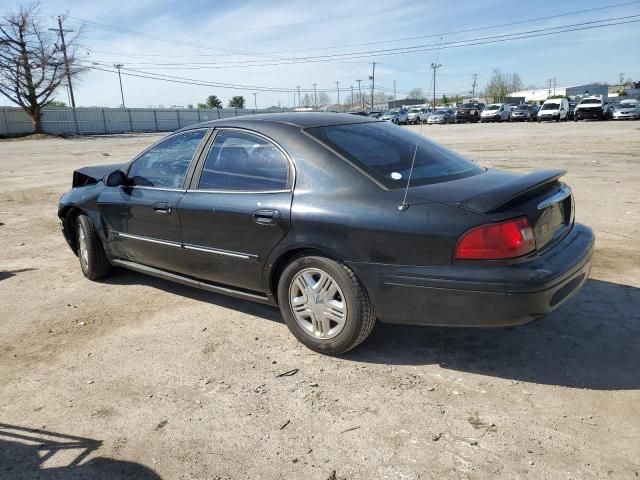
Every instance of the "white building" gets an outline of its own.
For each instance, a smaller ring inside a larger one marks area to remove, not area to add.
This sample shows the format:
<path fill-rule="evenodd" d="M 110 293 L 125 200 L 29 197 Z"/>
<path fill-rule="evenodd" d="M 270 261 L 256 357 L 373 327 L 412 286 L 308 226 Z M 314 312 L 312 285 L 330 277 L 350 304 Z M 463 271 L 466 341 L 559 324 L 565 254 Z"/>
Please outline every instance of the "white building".
<path fill-rule="evenodd" d="M 532 102 L 541 103 L 550 98 L 548 97 L 562 95 L 570 98 L 587 95 L 602 95 L 607 98 L 608 90 L 608 85 L 586 84 L 584 85 L 572 86 L 566 87 L 544 88 L 532 90 L 525 90 L 511 93 L 509 96 L 512 98 L 524 98 L 524 102 Z"/>

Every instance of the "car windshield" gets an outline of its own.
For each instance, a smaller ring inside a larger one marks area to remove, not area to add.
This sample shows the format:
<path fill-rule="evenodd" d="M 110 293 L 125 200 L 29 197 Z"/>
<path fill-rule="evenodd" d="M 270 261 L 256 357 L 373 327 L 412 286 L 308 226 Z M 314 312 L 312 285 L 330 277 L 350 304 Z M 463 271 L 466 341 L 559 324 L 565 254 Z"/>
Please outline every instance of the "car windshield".
<path fill-rule="evenodd" d="M 467 109 L 471 109 L 476 108 L 476 106 L 475 104 L 467 103 L 465 104 L 463 104 L 461 108 Z"/>
<path fill-rule="evenodd" d="M 581 101 L 580 104 L 600 104 L 602 100 L 598 99 L 585 99 Z"/>
<path fill-rule="evenodd" d="M 529 106 L 525 105 L 519 105 L 521 106 L 517 106 L 516 110 L 519 111 L 527 111 L 529 108 Z"/>
<path fill-rule="evenodd" d="M 445 110 L 435 110 L 437 111 L 433 112 L 433 115 L 443 115 L 447 113 L 447 111 Z"/>
<path fill-rule="evenodd" d="M 618 109 L 622 109 L 635 108 L 637 104 L 638 103 L 632 102 L 626 102 L 622 101 L 616 108 Z"/>
<path fill-rule="evenodd" d="M 414 153 L 415 157 L 414 169 L 411 177 L 411 186 L 442 182 L 474 175 L 483 172 L 482 168 L 454 152 L 436 144 L 424 137 L 407 129 L 398 128 L 383 122 L 369 122 L 365 123 L 308 128 L 307 132 L 336 151 L 376 180 L 390 189 L 406 187 Z"/>
<path fill-rule="evenodd" d="M 390 111 L 386 111 L 384 115 L 394 115 L 398 113 L 398 111 L 394 110 L 388 110 Z"/>
<path fill-rule="evenodd" d="M 485 111 L 489 111 L 498 110 L 500 107 L 500 105 L 488 105 L 485 109 Z"/>
<path fill-rule="evenodd" d="M 555 110 L 559 109 L 559 104 L 557 103 L 546 103 L 542 106 L 542 110 Z"/>
<path fill-rule="evenodd" d="M 412 109 L 411 108 L 410 113 L 420 113 L 420 110 L 416 109 Z"/>

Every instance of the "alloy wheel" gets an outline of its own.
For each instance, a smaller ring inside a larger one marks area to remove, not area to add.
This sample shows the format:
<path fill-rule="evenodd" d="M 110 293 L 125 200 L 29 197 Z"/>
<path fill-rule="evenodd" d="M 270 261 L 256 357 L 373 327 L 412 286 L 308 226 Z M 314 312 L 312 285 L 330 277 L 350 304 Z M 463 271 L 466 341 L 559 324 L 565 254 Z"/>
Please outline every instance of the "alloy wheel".
<path fill-rule="evenodd" d="M 87 238 L 86 233 L 82 225 L 79 222 L 78 227 L 78 244 L 79 258 L 82 266 L 85 271 L 88 267 L 89 261 L 89 256 L 87 244 Z"/>

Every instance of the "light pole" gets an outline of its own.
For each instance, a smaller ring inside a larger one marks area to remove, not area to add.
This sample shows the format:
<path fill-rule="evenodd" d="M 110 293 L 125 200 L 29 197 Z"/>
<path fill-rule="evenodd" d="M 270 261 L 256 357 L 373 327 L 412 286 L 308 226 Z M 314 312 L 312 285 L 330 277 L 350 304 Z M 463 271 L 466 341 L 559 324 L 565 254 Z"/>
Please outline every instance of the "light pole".
<path fill-rule="evenodd" d="M 371 88 L 371 108 L 373 111 L 374 107 L 374 100 L 375 80 L 375 70 L 376 62 L 372 62 L 372 74 L 373 75 L 368 78 L 372 81 Z"/>
<path fill-rule="evenodd" d="M 123 87 L 121 77 L 121 71 L 120 71 L 123 66 L 123 64 L 115 64 L 114 67 L 117 68 L 118 72 L 119 80 L 121 95 L 122 104 L 122 108 L 126 108 L 125 105 L 124 97 L 123 92 Z"/>
<path fill-rule="evenodd" d="M 255 92 L 252 93 L 254 97 L 254 110 L 257 110 L 257 93 Z"/>
<path fill-rule="evenodd" d="M 68 92 L 70 97 L 71 105 L 74 109 L 76 107 L 72 84 L 71 80 L 71 76 L 70 72 L 64 33 L 70 33 L 74 30 L 64 30 L 62 26 L 62 18 L 59 14 L 58 19 L 58 29 L 51 28 L 47 30 L 49 30 L 58 32 L 60 37 L 61 43 L 61 48 L 63 55 L 68 85 Z"/>
<path fill-rule="evenodd" d="M 333 82 L 336 84 L 337 92 L 337 99 L 338 111 L 342 110 L 341 109 L 340 100 L 340 91 L 339 86 L 340 82 L 339 81 L 335 81 L 337 82 Z"/>
<path fill-rule="evenodd" d="M 363 96 L 362 98 L 361 87 L 361 79 L 356 80 L 358 83 L 359 103 L 360 101 L 361 107 L 364 111 Z"/>
<path fill-rule="evenodd" d="M 442 64 L 432 63 L 431 62 L 431 67 L 433 70 L 433 109 L 435 112 L 436 106 L 436 70 L 442 66 Z"/>
<path fill-rule="evenodd" d="M 317 109 L 317 83 L 313 83 L 314 91 L 314 109 Z"/>

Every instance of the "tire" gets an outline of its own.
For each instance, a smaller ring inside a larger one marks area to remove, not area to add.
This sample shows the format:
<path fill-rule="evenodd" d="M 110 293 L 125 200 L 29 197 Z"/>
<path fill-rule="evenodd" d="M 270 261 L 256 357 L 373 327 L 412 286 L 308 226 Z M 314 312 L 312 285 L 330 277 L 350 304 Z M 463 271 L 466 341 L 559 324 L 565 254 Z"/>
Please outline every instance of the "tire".
<path fill-rule="evenodd" d="M 341 262 L 318 256 L 302 256 L 292 260 L 282 273 L 278 285 L 277 295 L 282 315 L 290 331 L 303 345 L 316 352 L 331 355 L 342 354 L 356 347 L 366 339 L 373 329 L 376 320 L 375 313 L 366 290 L 351 269 Z M 325 297 L 316 302 L 308 299 L 309 290 L 316 295 L 326 289 L 326 283 L 319 287 L 323 274 L 326 280 L 335 282 L 333 289 L 324 295 L 331 295 L 331 291 L 336 290 L 330 300 Z M 328 302 L 339 302 L 344 307 L 326 307 Z M 295 298 L 301 299 L 298 304 L 299 314 L 294 313 Z M 323 313 L 328 310 L 334 316 L 327 321 Z M 343 314 L 342 324 L 339 320 L 340 316 L 335 314 L 341 310 Z M 318 322 L 315 315 L 321 315 L 324 321 Z M 301 285 L 306 285 L 303 291 Z"/>
<path fill-rule="evenodd" d="M 101 242 L 91 220 L 84 214 L 79 214 L 76 220 L 76 229 L 77 253 L 82 271 L 85 277 L 91 280 L 97 280 L 108 276 L 111 272 L 111 265 L 105 253 Z"/>

